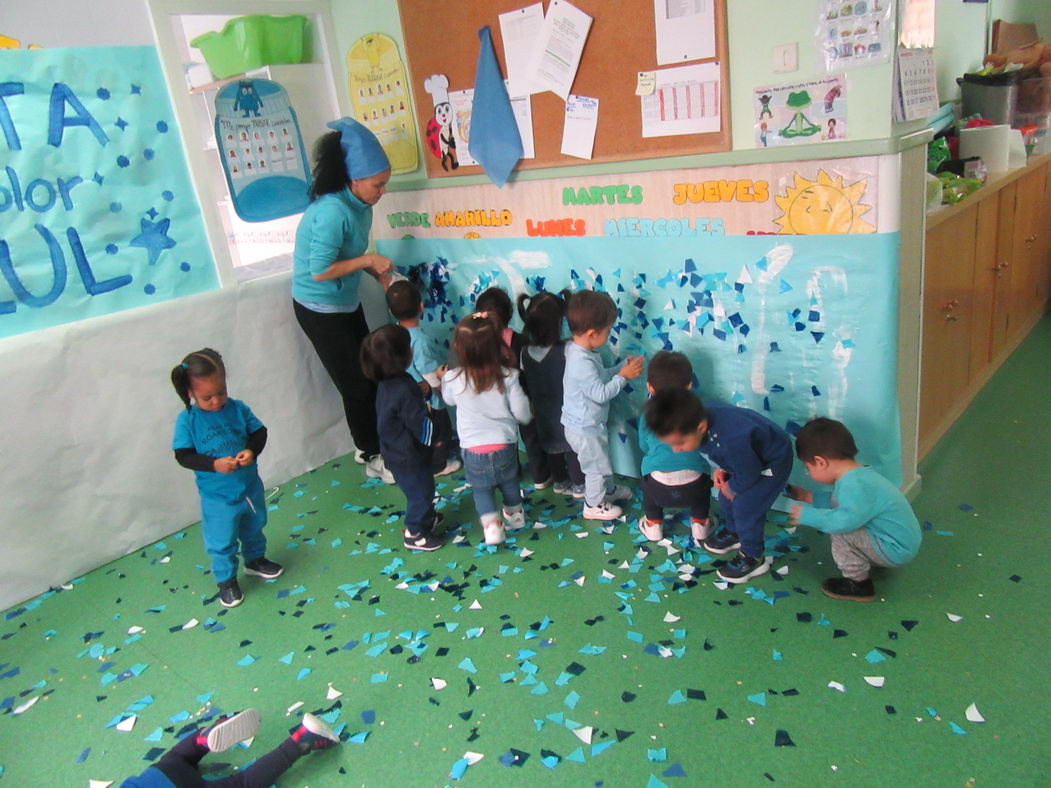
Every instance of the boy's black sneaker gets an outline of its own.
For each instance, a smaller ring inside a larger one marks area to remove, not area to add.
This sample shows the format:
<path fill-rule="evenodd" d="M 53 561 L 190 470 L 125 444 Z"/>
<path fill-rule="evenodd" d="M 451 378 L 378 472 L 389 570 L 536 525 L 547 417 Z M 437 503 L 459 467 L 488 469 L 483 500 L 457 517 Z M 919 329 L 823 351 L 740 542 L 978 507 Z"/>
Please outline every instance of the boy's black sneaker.
<path fill-rule="evenodd" d="M 425 533 L 414 535 L 407 531 L 403 531 L 403 543 L 406 548 L 416 551 L 434 551 L 439 549 L 443 546 L 444 542 L 442 538 L 431 533 Z"/>
<path fill-rule="evenodd" d="M 718 577 L 730 583 L 743 583 L 754 577 L 768 573 L 769 567 L 764 557 L 750 557 L 739 551 L 734 558 L 717 571 Z"/>
<path fill-rule="evenodd" d="M 219 592 L 218 598 L 221 605 L 228 608 L 237 607 L 243 600 L 243 594 L 235 577 L 229 580 L 218 583 Z"/>
<path fill-rule="evenodd" d="M 875 601 L 876 597 L 874 587 L 870 578 L 859 581 L 843 577 L 827 578 L 822 584 L 821 589 L 826 596 L 836 599 L 849 601 L 868 602 Z"/>
<path fill-rule="evenodd" d="M 266 579 L 273 579 L 279 577 L 284 571 L 283 566 L 264 557 L 260 557 L 252 560 L 245 563 L 245 574 L 256 576 Z"/>
<path fill-rule="evenodd" d="M 739 550 L 741 545 L 738 535 L 729 531 L 724 529 L 713 535 L 708 537 L 703 543 L 703 547 L 709 552 L 717 554 L 727 554 L 735 550 Z"/>

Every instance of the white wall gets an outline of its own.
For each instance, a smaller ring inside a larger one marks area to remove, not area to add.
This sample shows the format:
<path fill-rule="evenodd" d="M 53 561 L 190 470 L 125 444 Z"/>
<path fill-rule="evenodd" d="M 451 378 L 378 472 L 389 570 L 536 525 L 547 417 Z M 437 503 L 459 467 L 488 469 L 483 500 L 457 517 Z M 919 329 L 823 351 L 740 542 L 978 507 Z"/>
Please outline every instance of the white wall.
<path fill-rule="evenodd" d="M 144 0 L 1 0 L 0 5 L 0 34 L 20 40 L 23 47 L 33 44 L 48 48 L 57 47 L 150 45 L 154 42 Z"/>
<path fill-rule="evenodd" d="M 337 393 L 293 317 L 288 274 L 231 288 L 8 338 L 0 342 L 0 376 L 4 381 L 4 473 L 0 479 L 0 579 L 0 610 L 161 538 L 200 517 L 193 473 L 176 465 L 170 447 L 174 421 L 182 405 L 170 383 L 170 371 L 187 353 L 208 345 L 222 352 L 227 365 L 230 395 L 246 402 L 269 429 L 269 442 L 260 459 L 261 476 L 268 485 L 280 483 L 353 448 Z"/>

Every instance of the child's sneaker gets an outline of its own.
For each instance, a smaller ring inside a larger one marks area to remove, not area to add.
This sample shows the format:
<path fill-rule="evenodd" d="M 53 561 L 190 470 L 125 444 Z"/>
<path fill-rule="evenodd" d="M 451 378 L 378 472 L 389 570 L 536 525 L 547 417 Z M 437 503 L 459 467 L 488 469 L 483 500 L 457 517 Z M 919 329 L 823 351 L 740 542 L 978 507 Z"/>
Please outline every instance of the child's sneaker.
<path fill-rule="evenodd" d="M 510 509 L 505 508 L 503 511 L 503 516 L 506 522 L 506 525 L 509 530 L 518 530 L 526 527 L 526 521 L 523 508 L 520 506 Z"/>
<path fill-rule="evenodd" d="M 483 531 L 484 541 L 486 545 L 497 545 L 502 544 L 505 540 L 506 535 L 504 522 L 501 519 L 497 518 L 483 524 Z"/>
<path fill-rule="evenodd" d="M 570 491 L 571 496 L 575 499 L 582 499 L 586 497 L 586 488 L 584 484 L 575 484 L 571 486 Z"/>
<path fill-rule="evenodd" d="M 553 483 L 553 478 L 549 477 L 548 479 L 539 482 L 535 482 L 533 486 L 535 491 L 540 491 L 545 489 Z"/>
<path fill-rule="evenodd" d="M 264 557 L 260 557 L 250 561 L 246 561 L 244 566 L 246 575 L 258 576 L 267 579 L 273 579 L 279 577 L 284 571 L 283 566 Z"/>
<path fill-rule="evenodd" d="M 431 533 L 423 533 L 415 535 L 406 530 L 403 533 L 403 543 L 406 548 L 416 551 L 434 551 L 440 549 L 444 543 L 443 539 Z"/>
<path fill-rule="evenodd" d="M 663 537 L 662 520 L 652 520 L 646 517 L 643 517 L 638 520 L 639 529 L 646 539 L 652 542 L 660 541 Z"/>
<path fill-rule="evenodd" d="M 616 503 L 631 500 L 633 493 L 628 487 L 621 485 L 617 485 L 605 494 L 605 501 L 612 503 Z"/>
<path fill-rule="evenodd" d="M 354 461 L 358 464 L 364 465 L 366 462 L 365 455 L 362 450 L 359 449 L 354 451 Z"/>
<path fill-rule="evenodd" d="M 875 601 L 876 597 L 874 587 L 870 578 L 859 581 L 843 577 L 825 579 L 822 584 L 821 589 L 826 596 L 836 599 L 849 601 L 868 602 Z"/>
<path fill-rule="evenodd" d="M 703 543 L 703 547 L 709 552 L 717 554 L 726 554 L 736 550 L 740 549 L 740 543 L 738 535 L 724 529 L 723 530 L 706 538 Z"/>
<path fill-rule="evenodd" d="M 305 713 L 300 725 L 292 730 L 290 738 L 300 746 L 301 751 L 305 753 L 312 750 L 325 749 L 340 741 L 333 731 L 321 720 L 313 714 Z"/>
<path fill-rule="evenodd" d="M 695 542 L 699 545 L 709 538 L 710 534 L 715 531 L 718 525 L 718 519 L 713 515 L 709 515 L 709 517 L 704 519 L 699 519 L 691 518 L 690 529 L 691 527 L 691 535 Z"/>
<path fill-rule="evenodd" d="M 553 490 L 556 494 L 565 495 L 571 494 L 572 488 L 571 482 L 567 480 L 568 481 L 554 482 Z"/>
<path fill-rule="evenodd" d="M 386 467 L 383 459 L 381 455 L 377 454 L 365 463 L 365 472 L 367 477 L 372 478 L 378 478 L 382 480 L 384 484 L 392 485 L 396 483 L 393 475 Z"/>
<path fill-rule="evenodd" d="M 435 474 L 437 476 L 451 475 L 460 469 L 462 465 L 461 461 L 456 459 L 450 459 L 442 470 Z"/>
<path fill-rule="evenodd" d="M 229 608 L 235 607 L 242 603 L 243 599 L 243 594 L 235 577 L 226 581 L 221 582 L 217 585 L 219 590 L 218 597 L 219 601 L 222 606 Z"/>
<path fill-rule="evenodd" d="M 609 521 L 614 520 L 621 516 L 623 512 L 621 507 L 607 501 L 604 501 L 595 506 L 584 505 L 583 514 L 584 519 Z"/>
<path fill-rule="evenodd" d="M 260 713 L 255 709 L 247 709 L 232 715 L 221 718 L 209 728 L 198 732 L 196 736 L 196 744 L 206 747 L 212 752 L 224 752 L 240 742 L 255 736 L 260 726 Z"/>
<path fill-rule="evenodd" d="M 769 566 L 764 557 L 753 558 L 746 555 L 742 552 L 738 553 L 732 560 L 717 571 L 718 577 L 730 583 L 736 584 L 745 582 L 752 578 L 765 574 L 769 570 Z"/>

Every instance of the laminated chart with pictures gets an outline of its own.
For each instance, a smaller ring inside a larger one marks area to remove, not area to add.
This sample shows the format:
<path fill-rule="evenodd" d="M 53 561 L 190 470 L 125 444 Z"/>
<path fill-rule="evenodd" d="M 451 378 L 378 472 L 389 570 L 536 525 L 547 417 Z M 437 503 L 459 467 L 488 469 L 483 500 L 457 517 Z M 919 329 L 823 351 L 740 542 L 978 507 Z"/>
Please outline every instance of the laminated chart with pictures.
<path fill-rule="evenodd" d="M 655 137 L 712 132 L 720 130 L 720 106 L 719 63 L 709 63 L 659 70 L 654 72 L 653 91 L 641 97 L 641 104 L 643 137 Z"/>

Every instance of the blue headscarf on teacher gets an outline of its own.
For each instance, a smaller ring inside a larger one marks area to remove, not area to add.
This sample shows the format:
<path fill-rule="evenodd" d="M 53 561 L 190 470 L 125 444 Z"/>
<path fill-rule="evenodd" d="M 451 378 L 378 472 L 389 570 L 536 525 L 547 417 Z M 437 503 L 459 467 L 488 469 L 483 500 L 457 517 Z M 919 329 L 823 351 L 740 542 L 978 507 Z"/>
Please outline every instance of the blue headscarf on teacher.
<path fill-rule="evenodd" d="M 350 117 L 343 117 L 325 124 L 327 127 L 340 133 L 340 140 L 348 175 L 351 180 L 366 178 L 391 168 L 389 160 L 375 135 L 362 124 Z"/>

